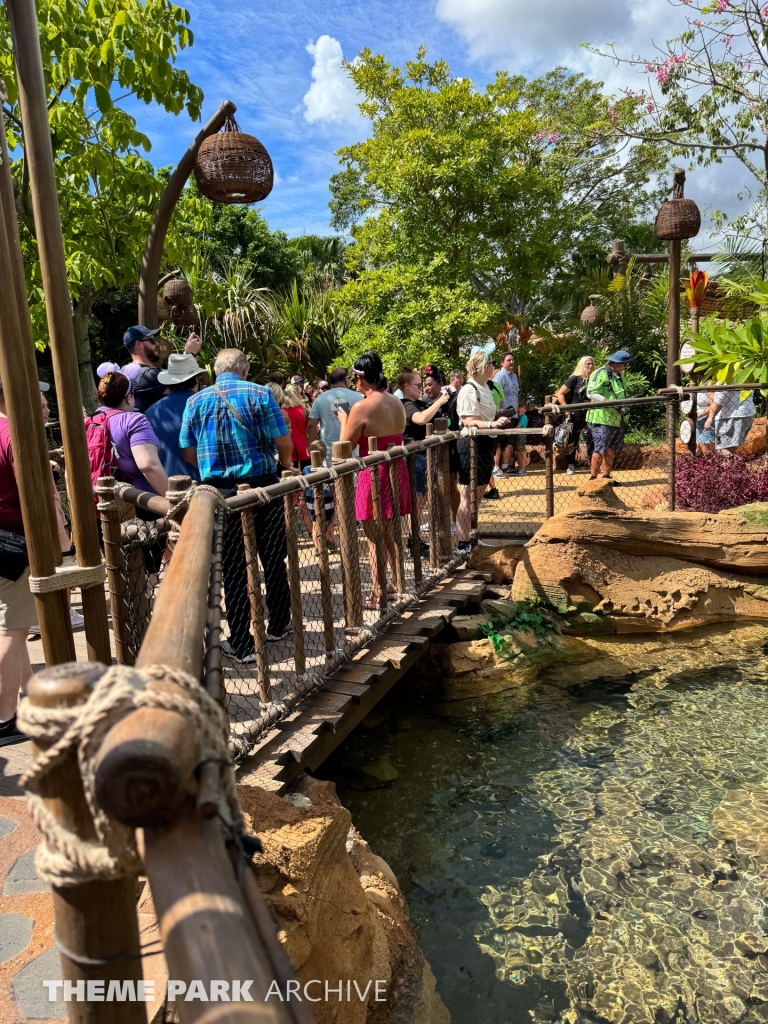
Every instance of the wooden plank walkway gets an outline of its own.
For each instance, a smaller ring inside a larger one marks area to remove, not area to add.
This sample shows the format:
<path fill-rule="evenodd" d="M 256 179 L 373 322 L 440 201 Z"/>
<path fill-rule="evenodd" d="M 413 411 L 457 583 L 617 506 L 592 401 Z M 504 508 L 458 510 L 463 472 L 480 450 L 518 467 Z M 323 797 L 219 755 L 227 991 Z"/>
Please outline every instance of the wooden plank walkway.
<path fill-rule="evenodd" d="M 462 569 L 446 579 L 415 606 L 393 622 L 382 636 L 358 652 L 351 664 L 337 671 L 325 685 L 305 700 L 294 713 L 263 737 L 237 771 L 238 780 L 280 793 L 305 769 L 315 770 L 388 692 L 409 668 L 428 651 L 434 637 L 451 622 L 459 610 L 482 599 L 487 585 L 486 580 L 481 574 Z"/>

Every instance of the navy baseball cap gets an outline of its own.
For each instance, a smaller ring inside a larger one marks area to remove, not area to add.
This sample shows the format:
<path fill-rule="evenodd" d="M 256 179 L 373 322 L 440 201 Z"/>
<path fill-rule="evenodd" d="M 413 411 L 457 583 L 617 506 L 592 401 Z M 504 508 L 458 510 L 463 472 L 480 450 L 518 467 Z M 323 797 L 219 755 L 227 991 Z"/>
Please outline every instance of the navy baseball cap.
<path fill-rule="evenodd" d="M 607 362 L 618 363 L 628 363 L 632 358 L 630 353 L 625 350 L 619 350 L 607 357 Z"/>
<path fill-rule="evenodd" d="M 146 338 L 151 337 L 160 333 L 160 328 L 150 329 L 140 325 L 135 325 L 126 330 L 123 337 L 123 345 L 127 348 L 132 348 L 136 342 L 145 340 Z"/>

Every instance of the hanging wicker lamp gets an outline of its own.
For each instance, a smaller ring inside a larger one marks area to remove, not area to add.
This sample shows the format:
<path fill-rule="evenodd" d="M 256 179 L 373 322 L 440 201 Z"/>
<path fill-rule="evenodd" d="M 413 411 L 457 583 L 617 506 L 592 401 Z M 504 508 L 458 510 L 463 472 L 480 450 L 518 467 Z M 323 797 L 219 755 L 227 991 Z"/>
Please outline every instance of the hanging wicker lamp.
<path fill-rule="evenodd" d="M 662 205 L 657 215 L 655 223 L 655 235 L 662 240 L 680 240 L 693 237 L 698 234 L 701 226 L 701 217 L 699 209 L 694 201 L 684 197 L 685 170 L 676 167 L 674 173 L 673 198 Z"/>
<path fill-rule="evenodd" d="M 178 326 L 198 326 L 200 322 L 199 314 L 195 305 L 191 303 L 187 304 L 176 305 L 171 308 L 171 322 Z"/>
<path fill-rule="evenodd" d="M 163 322 L 171 319 L 172 312 L 172 308 L 166 300 L 161 296 L 157 301 L 157 310 L 158 322 Z"/>
<path fill-rule="evenodd" d="M 272 161 L 264 146 L 253 136 L 241 132 L 234 118 L 228 117 L 221 132 L 205 138 L 199 149 L 194 168 L 195 178 L 200 191 L 211 200 L 227 204 L 249 204 L 263 200 L 272 191 L 274 176 Z"/>
<path fill-rule="evenodd" d="M 590 304 L 582 311 L 580 318 L 582 324 L 586 326 L 592 326 L 598 323 L 601 315 L 599 307 L 595 304 L 595 300 L 601 297 L 599 294 L 593 294 L 589 296 L 590 300 Z"/>
<path fill-rule="evenodd" d="M 193 294 L 189 283 L 183 278 L 178 279 L 174 278 L 167 280 L 163 289 L 163 298 L 170 307 L 193 304 Z"/>

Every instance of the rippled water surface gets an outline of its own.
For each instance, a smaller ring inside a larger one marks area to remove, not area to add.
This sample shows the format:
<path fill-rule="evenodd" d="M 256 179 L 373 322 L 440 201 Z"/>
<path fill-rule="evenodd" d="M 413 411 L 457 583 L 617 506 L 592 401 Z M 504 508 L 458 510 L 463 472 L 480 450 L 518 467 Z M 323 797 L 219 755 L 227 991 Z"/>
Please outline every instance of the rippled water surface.
<path fill-rule="evenodd" d="M 622 649 L 636 671 L 619 679 L 598 678 L 574 688 L 568 665 L 550 671 L 529 687 L 455 703 L 441 703 L 438 685 L 410 674 L 319 771 L 334 781 L 359 830 L 397 874 L 426 955 L 455 1024 L 538 1022 L 703 1022 L 768 1021 L 768 651 L 768 628 L 721 628 L 648 642 L 605 643 L 605 654 Z"/>

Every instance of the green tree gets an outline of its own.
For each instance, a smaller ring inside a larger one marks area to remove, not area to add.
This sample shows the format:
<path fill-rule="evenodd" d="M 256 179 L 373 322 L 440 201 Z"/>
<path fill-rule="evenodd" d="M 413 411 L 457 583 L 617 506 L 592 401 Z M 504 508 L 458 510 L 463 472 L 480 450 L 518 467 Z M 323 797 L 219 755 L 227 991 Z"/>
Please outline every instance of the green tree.
<path fill-rule="evenodd" d="M 351 231 L 355 243 L 347 248 L 347 265 L 353 277 L 341 293 L 366 310 L 366 321 L 350 332 L 348 349 L 374 344 L 394 362 L 431 357 L 457 359 L 462 336 L 494 331 L 508 315 L 529 310 L 545 284 L 551 284 L 559 264 L 578 248 L 604 247 L 616 225 L 637 217 L 649 202 L 644 188 L 661 161 L 654 145 L 629 147 L 615 137 L 600 86 L 560 69 L 532 82 L 502 72 L 481 92 L 466 78 L 453 78 L 445 62 L 428 63 L 423 48 L 402 72 L 366 49 L 348 70 L 361 95 L 360 110 L 373 122 L 369 139 L 338 152 L 343 168 L 331 181 L 333 226 Z"/>
<path fill-rule="evenodd" d="M 38 0 L 38 15 L 54 155 L 81 376 L 81 393 L 86 410 L 96 405 L 87 320 L 95 301 L 109 289 L 119 288 L 135 279 L 149 228 L 166 178 L 157 174 L 145 156 L 151 143 L 120 104 L 130 97 L 157 104 L 173 116 L 185 110 L 192 119 L 198 119 L 203 96 L 185 71 L 173 67 L 179 50 L 193 43 L 187 11 L 166 0 Z M 10 32 L 5 8 L 0 5 L 0 78 L 5 79 L 9 102 L 3 106 L 12 156 L 17 208 L 21 221 L 36 342 L 43 349 L 47 338 L 22 124 L 14 73 Z M 209 207 L 187 196 L 180 216 L 203 226 Z M 169 260 L 178 260 L 180 237 L 172 230 L 166 243 Z"/>
<path fill-rule="evenodd" d="M 300 272 L 303 264 L 294 244 L 282 230 L 271 231 L 264 217 L 255 208 L 236 205 L 214 204 L 210 222 L 203 231 L 196 235 L 213 268 L 223 272 L 233 259 L 250 267 L 250 278 L 255 286 L 280 290 L 289 288 L 292 281 Z M 190 189 L 196 191 L 192 182 Z"/>

